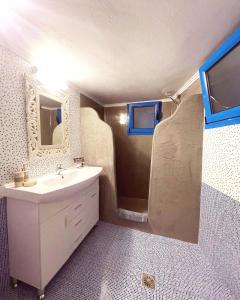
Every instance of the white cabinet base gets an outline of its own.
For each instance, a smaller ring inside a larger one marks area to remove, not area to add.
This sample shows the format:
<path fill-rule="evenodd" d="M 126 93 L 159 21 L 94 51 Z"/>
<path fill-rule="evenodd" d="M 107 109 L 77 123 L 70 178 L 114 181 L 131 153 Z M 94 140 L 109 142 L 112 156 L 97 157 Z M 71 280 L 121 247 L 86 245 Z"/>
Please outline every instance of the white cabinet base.
<path fill-rule="evenodd" d="M 62 198 L 55 202 L 43 203 L 37 203 L 11 198 L 7 199 L 8 228 L 9 250 L 10 274 L 14 281 L 19 280 L 24 282 L 38 289 L 40 294 L 44 295 L 44 289 L 49 282 L 68 259 L 72 253 L 79 245 L 92 228 L 99 220 L 99 184 L 98 179 L 86 188 L 69 196 L 68 199 Z"/>

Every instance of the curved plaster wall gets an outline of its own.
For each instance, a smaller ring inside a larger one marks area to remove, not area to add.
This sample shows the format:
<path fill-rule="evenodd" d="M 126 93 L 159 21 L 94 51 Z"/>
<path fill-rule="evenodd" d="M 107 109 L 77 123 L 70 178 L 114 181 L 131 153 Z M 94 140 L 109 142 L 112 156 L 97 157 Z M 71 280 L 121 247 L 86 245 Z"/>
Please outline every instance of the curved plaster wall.
<path fill-rule="evenodd" d="M 201 95 L 193 95 L 181 103 L 173 115 L 159 124 L 155 129 L 153 141 L 150 180 L 148 216 L 150 225 L 154 233 L 190 242 L 197 243 L 198 237 L 200 206 L 201 172 L 202 154 L 203 124 L 203 109 Z"/>
<path fill-rule="evenodd" d="M 116 179 L 115 176 L 115 154 L 113 136 L 112 130 L 110 126 L 100 119 L 98 113 L 92 108 L 87 107 L 80 109 L 81 119 L 81 144 L 82 154 L 84 157 L 87 165 L 94 165 L 103 167 L 103 171 L 100 177 L 100 218 L 107 221 L 112 221 L 115 219 L 117 207 Z"/>

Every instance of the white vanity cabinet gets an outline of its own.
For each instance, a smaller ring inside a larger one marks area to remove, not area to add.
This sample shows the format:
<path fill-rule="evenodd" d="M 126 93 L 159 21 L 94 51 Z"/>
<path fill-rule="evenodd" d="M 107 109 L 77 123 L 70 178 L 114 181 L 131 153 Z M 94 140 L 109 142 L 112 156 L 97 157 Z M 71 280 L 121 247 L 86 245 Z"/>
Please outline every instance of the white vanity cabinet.
<path fill-rule="evenodd" d="M 92 228 L 97 222 L 99 218 L 99 184 L 98 178 L 84 189 L 67 194 L 63 193 L 62 198 L 55 201 L 38 203 L 11 198 L 7 198 L 8 228 L 9 250 L 10 272 L 10 276 L 33 286 L 42 291 L 48 283 L 58 271 Z"/>

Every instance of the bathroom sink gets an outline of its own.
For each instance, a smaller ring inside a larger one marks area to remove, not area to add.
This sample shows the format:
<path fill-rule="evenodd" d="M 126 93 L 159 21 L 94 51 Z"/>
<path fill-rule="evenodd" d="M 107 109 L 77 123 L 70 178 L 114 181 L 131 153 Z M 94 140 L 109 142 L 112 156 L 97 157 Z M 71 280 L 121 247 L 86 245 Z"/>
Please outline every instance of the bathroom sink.
<path fill-rule="evenodd" d="M 83 189 L 87 187 L 95 181 L 98 177 L 102 171 L 102 167 L 94 167 L 86 166 L 82 168 L 70 168 L 63 171 L 61 175 L 54 174 L 43 176 L 37 178 L 37 185 L 30 187 L 25 187 L 15 188 L 13 183 L 5 185 L 4 196 L 29 201 L 37 203 L 42 202 L 46 202 L 57 201 L 63 194 L 67 197 L 71 193 L 76 192 Z"/>
<path fill-rule="evenodd" d="M 85 171 L 87 171 L 86 168 L 81 168 L 83 169 L 75 170 L 71 170 L 63 171 L 62 175 L 55 175 L 49 176 L 41 181 L 42 184 L 50 187 L 55 186 L 55 187 L 58 186 L 68 185 L 85 178 L 84 177 L 89 173 L 89 169 L 88 167 L 88 172 Z M 93 171 L 92 169 L 91 172 Z"/>
<path fill-rule="evenodd" d="M 42 184 L 48 186 L 52 186 L 63 185 L 69 182 L 71 182 L 71 178 L 67 178 L 63 176 L 64 177 L 56 176 L 55 177 L 46 179 L 42 181 Z"/>
<path fill-rule="evenodd" d="M 45 185 L 49 187 L 56 187 L 54 188 L 65 186 L 82 183 L 84 183 L 86 180 L 93 179 L 102 171 L 102 168 L 98 167 L 85 167 L 81 168 L 74 168 L 63 171 L 61 175 L 53 175 L 47 176 L 40 181 L 43 185 Z"/>

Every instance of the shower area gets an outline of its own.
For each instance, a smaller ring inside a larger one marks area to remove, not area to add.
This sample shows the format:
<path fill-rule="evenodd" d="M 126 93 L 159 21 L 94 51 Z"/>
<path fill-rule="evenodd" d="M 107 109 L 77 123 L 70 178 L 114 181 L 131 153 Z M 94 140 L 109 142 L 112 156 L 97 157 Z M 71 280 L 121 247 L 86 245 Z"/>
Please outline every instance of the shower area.
<path fill-rule="evenodd" d="M 117 195 L 117 200 L 119 211 L 119 215 L 124 218 L 141 222 L 147 221 L 149 189 L 151 160 L 153 134 L 129 134 L 128 129 L 128 118 L 129 118 L 127 105 L 122 106 L 104 107 L 104 120 L 112 129 L 114 134 L 116 171 Z M 159 116 L 160 122 L 172 115 L 176 108 L 176 104 L 172 102 L 162 102 L 160 115 Z M 151 117 L 151 113 L 147 113 L 148 107 L 142 108 L 147 112 L 142 114 L 143 122 L 147 123 L 152 121 L 147 119 Z M 141 120 L 138 120 L 140 126 Z"/>
<path fill-rule="evenodd" d="M 100 177 L 100 219 L 113 223 L 195 243 L 198 239 L 198 233 L 200 206 L 201 172 L 203 122 L 203 108 L 200 94 L 188 97 L 182 97 L 178 104 L 172 101 L 161 102 L 160 108 L 159 121 L 152 134 L 133 134 L 129 132 L 129 109 L 127 105 L 101 107 L 84 96 L 81 96 L 81 142 L 82 154 L 85 158 L 86 164 L 103 166 L 104 171 Z M 149 114 L 145 113 L 145 119 Z"/>

